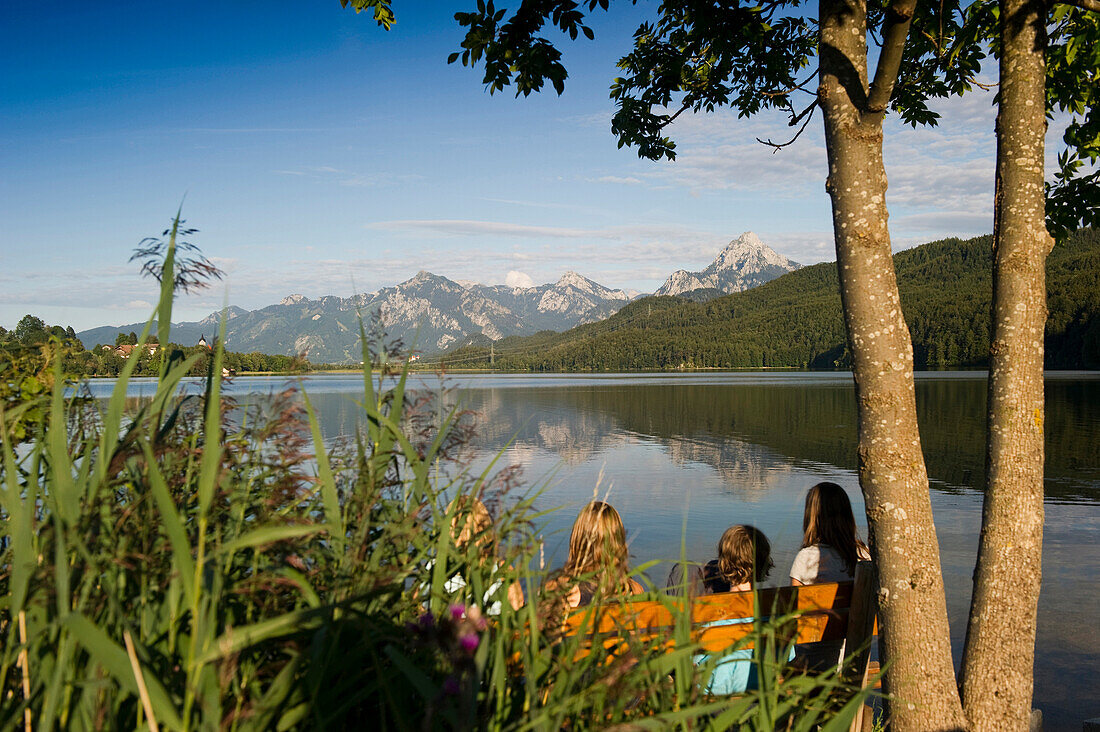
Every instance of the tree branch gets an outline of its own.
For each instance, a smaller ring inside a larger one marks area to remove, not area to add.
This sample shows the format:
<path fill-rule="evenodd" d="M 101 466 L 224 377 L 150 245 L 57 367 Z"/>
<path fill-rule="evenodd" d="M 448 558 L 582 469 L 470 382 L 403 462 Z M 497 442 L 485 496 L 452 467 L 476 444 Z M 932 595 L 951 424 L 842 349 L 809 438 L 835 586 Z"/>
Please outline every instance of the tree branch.
<path fill-rule="evenodd" d="M 659 124 L 659 128 L 663 129 L 674 121 L 685 111 L 691 107 L 691 104 L 686 100 L 682 105 L 680 109 Z"/>
<path fill-rule="evenodd" d="M 808 91 L 804 88 L 818 77 L 816 71 L 804 81 L 782 90 L 771 92 L 763 91 L 761 94 L 768 97 L 778 97 L 787 95 L 795 91 Z M 814 92 L 806 92 L 816 94 Z"/>
<path fill-rule="evenodd" d="M 897 78 L 911 21 L 917 0 L 894 0 L 887 10 L 883 22 L 883 42 L 876 69 L 867 102 L 867 111 L 874 113 L 885 111 L 891 97 Z"/>
<path fill-rule="evenodd" d="M 794 143 L 803 133 L 812 117 L 812 112 L 819 105 L 816 100 L 804 110 L 796 115 L 793 115 L 788 123 L 789 126 L 795 126 L 798 122 L 804 118 L 801 126 L 794 136 L 786 142 L 782 143 L 775 143 L 771 139 L 765 140 L 756 137 L 757 142 L 773 148 L 773 153 Z"/>
<path fill-rule="evenodd" d="M 1052 4 L 1060 4 L 1069 5 L 1088 11 L 1100 13 L 1100 0 L 1053 0 Z"/>

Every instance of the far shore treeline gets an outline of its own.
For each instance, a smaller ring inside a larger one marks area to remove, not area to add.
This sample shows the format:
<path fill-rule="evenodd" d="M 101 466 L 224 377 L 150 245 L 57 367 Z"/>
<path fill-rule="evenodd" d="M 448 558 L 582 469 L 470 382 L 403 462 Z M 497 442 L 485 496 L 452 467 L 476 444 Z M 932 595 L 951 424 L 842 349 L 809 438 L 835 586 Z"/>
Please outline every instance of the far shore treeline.
<path fill-rule="evenodd" d="M 48 368 L 50 359 L 60 354 L 63 373 L 77 377 L 117 377 L 130 358 L 138 359 L 133 376 L 157 376 L 161 361 L 155 337 L 144 349 L 136 348 L 137 334 L 120 334 L 114 344 L 101 344 L 86 350 L 71 328 L 47 324 L 39 318 L 28 314 L 22 318 L 16 328 L 9 331 L 0 326 L 0 374 L 4 364 L 16 364 L 22 360 L 35 362 L 37 367 L 28 370 L 34 373 Z M 223 364 L 227 371 L 236 373 L 249 372 L 297 373 L 310 370 L 314 367 L 302 356 L 224 352 Z M 171 343 L 167 348 L 181 353 L 185 358 L 195 354 L 206 354 L 191 368 L 191 376 L 207 375 L 209 356 L 213 345 L 186 345 Z M 49 355 L 43 359 L 43 346 Z"/>
<path fill-rule="evenodd" d="M 674 297 L 648 297 L 630 304 L 610 318 L 561 333 L 543 332 L 532 336 L 504 338 L 493 343 L 475 343 L 430 360 L 448 367 L 543 371 L 624 371 L 644 369 L 789 367 L 794 368 L 841 368 L 850 367 L 835 263 L 823 263 L 798 270 L 752 289 L 698 303 Z M 945 239 L 897 253 L 894 257 L 903 309 L 911 332 L 916 369 L 986 366 L 988 361 L 993 237 L 987 235 L 967 240 Z M 1047 260 L 1047 301 L 1049 312 L 1045 336 L 1045 367 L 1052 369 L 1100 369 L 1100 231 L 1083 228 L 1057 243 Z"/>

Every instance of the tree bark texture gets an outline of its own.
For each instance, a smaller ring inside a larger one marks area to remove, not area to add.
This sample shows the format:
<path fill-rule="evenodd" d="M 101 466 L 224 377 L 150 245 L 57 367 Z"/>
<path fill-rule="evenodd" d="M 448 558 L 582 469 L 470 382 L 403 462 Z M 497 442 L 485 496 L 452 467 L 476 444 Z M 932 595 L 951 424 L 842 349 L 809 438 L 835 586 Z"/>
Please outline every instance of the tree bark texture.
<path fill-rule="evenodd" d="M 1031 709 L 1037 608 L 1040 587 L 1043 520 L 1044 414 L 1043 358 L 1046 315 L 1045 261 L 1053 243 L 1045 226 L 1044 155 L 1045 121 L 1045 6 L 1041 0 L 1000 0 L 1000 18 L 1002 45 L 997 140 L 993 291 L 991 310 L 991 355 L 988 391 L 987 478 L 979 551 L 960 681 L 964 708 L 974 730 L 1028 730 Z"/>
<path fill-rule="evenodd" d="M 897 698 L 888 710 L 892 731 L 963 729 L 966 724 L 955 680 L 939 552 L 916 416 L 912 345 L 901 307 L 892 257 L 885 198 L 887 183 L 882 156 L 882 123 L 915 0 L 897 2 L 890 12 L 901 16 L 886 38 L 873 87 L 867 85 L 866 0 L 820 0 L 820 83 L 817 96 L 824 115 L 829 174 L 826 186 L 831 198 L 840 287 L 857 395 L 860 481 L 866 503 L 872 554 L 877 573 L 882 659 L 889 664 L 884 689 Z"/>

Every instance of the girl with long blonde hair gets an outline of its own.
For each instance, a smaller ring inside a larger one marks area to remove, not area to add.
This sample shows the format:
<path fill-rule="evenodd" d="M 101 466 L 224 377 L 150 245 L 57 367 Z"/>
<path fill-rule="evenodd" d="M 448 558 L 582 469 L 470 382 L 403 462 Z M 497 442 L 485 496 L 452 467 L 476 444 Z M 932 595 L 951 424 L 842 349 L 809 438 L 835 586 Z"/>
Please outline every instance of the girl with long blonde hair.
<path fill-rule="evenodd" d="M 572 586 L 566 597 L 569 607 L 575 608 L 589 604 L 597 594 L 607 597 L 618 595 L 631 595 L 644 592 L 644 587 L 629 577 L 628 556 L 625 529 L 618 513 L 611 505 L 601 501 L 594 501 L 583 508 L 574 523 L 569 540 L 569 555 L 559 577 L 547 584 L 550 591 Z"/>
<path fill-rule="evenodd" d="M 510 569 L 497 557 L 498 543 L 493 518 L 485 504 L 476 496 L 463 494 L 455 497 L 446 510 L 451 516 L 450 531 L 455 547 L 460 554 L 472 548 L 481 572 L 489 568 L 487 586 L 480 603 L 486 615 L 497 616 L 501 614 L 503 599 L 507 599 L 512 608 L 517 610 L 525 603 L 522 587 L 518 581 L 513 581 L 505 588 L 505 577 Z M 455 596 L 470 595 L 467 579 L 462 573 L 456 573 L 449 578 L 444 586 L 446 592 Z M 428 570 L 433 566 L 429 563 Z"/>

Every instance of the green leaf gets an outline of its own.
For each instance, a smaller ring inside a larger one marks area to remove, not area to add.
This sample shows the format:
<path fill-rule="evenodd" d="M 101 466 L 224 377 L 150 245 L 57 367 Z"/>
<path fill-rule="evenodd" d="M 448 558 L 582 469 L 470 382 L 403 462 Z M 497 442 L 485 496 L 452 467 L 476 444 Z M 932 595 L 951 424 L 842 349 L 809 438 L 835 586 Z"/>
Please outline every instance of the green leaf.
<path fill-rule="evenodd" d="M 323 607 L 315 609 L 306 609 L 293 611 L 249 625 L 228 629 L 197 659 L 199 664 L 206 664 L 236 653 L 261 642 L 304 632 L 332 614 L 331 608 Z"/>
<path fill-rule="evenodd" d="M 228 542 L 221 547 L 221 551 L 225 553 L 232 553 L 243 549 L 267 545 L 272 543 L 310 536 L 325 531 L 327 527 L 310 524 L 308 525 L 268 526 L 256 529 L 238 538 Z"/>
<path fill-rule="evenodd" d="M 176 503 L 171 496 L 165 479 L 157 463 L 151 445 L 146 441 L 142 441 L 142 448 L 146 458 L 146 467 L 151 490 L 172 549 L 173 558 L 179 579 L 182 583 L 188 606 L 195 603 L 195 570 L 191 544 L 184 527 L 184 517 L 178 512 Z"/>
<path fill-rule="evenodd" d="M 304 388 L 301 392 L 309 420 L 319 481 L 325 519 L 338 556 L 343 556 L 346 533 L 343 524 L 341 508 L 334 475 L 332 471 L 327 452 L 320 429 L 319 421 Z"/>
<path fill-rule="evenodd" d="M 129 658 L 124 648 L 114 641 L 101 629 L 81 614 L 73 612 L 65 619 L 64 625 L 97 662 L 106 669 L 121 687 L 136 697 L 139 692 Z M 182 721 L 176 708 L 167 692 L 157 677 L 143 672 L 144 679 L 153 708 L 159 722 L 171 728 L 179 729 L 183 727 Z"/>

